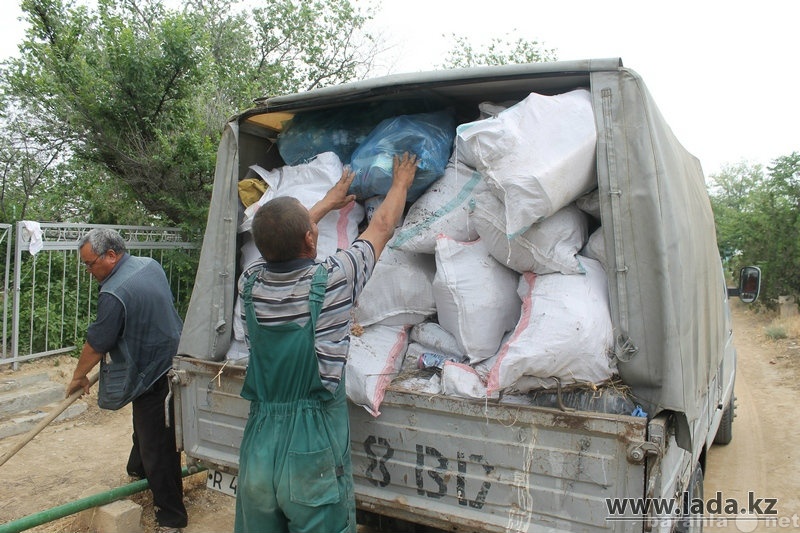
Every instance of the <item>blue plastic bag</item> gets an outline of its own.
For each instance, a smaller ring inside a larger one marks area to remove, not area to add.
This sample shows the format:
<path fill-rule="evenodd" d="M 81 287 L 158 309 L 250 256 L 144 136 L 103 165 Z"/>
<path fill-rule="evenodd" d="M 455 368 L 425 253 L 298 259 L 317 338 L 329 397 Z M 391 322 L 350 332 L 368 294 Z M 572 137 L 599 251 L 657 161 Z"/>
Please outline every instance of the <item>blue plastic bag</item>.
<path fill-rule="evenodd" d="M 319 154 L 326 152 L 335 152 L 343 164 L 348 164 L 353 152 L 366 138 L 373 129 L 383 120 L 405 112 L 421 112 L 429 109 L 425 104 L 417 102 L 394 101 L 330 109 L 315 110 L 297 114 L 291 120 L 284 123 L 284 130 L 279 134 L 277 142 L 278 150 L 285 164 L 292 166 L 307 163 Z"/>
<path fill-rule="evenodd" d="M 399 116 L 382 121 L 352 153 L 351 168 L 357 174 L 348 192 L 363 200 L 375 196 L 385 195 L 391 186 L 393 169 L 393 157 L 407 152 L 418 155 L 419 162 L 414 181 L 408 193 L 407 201 L 412 202 L 419 198 L 432 183 L 442 176 L 452 150 L 452 146 L 455 135 L 455 118 L 451 109 L 441 111 Z"/>

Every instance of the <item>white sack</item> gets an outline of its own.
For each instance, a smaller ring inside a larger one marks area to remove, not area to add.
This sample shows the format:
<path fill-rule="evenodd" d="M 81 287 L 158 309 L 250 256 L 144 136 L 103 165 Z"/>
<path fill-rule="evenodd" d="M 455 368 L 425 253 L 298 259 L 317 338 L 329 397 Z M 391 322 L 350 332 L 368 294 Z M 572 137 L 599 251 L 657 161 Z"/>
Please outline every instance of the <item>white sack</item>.
<path fill-rule="evenodd" d="M 432 284 L 436 266 L 433 256 L 396 250 L 386 247 L 380 256 L 372 275 L 365 286 L 354 311 L 356 324 L 367 326 L 379 323 L 385 325 L 410 325 L 417 324 L 436 313 Z"/>
<path fill-rule="evenodd" d="M 232 322 L 233 339 L 226 355 L 226 359 L 231 360 L 238 360 L 248 355 L 248 351 L 245 341 L 244 327 L 241 315 L 243 311 L 240 297 L 237 292 L 235 299 Z M 256 247 L 250 232 L 248 230 L 243 236 L 244 243 L 240 249 L 239 264 L 242 271 L 246 270 L 255 262 L 262 259 L 261 255 Z"/>
<path fill-rule="evenodd" d="M 487 181 L 492 191 L 503 201 L 508 235 L 514 236 L 523 232 L 532 224 L 554 213 L 597 185 L 595 164 L 596 131 L 590 93 L 585 89 L 578 89 L 551 97 L 532 93 L 522 101 L 491 118 L 460 125 L 457 129 L 456 149 L 458 156 L 463 162 L 479 171 Z"/>
<path fill-rule="evenodd" d="M 438 373 L 433 373 L 429 376 L 413 376 L 406 378 L 402 378 L 402 376 L 392 383 L 393 388 L 398 388 L 416 393 L 437 394 L 441 394 L 441 379 Z"/>
<path fill-rule="evenodd" d="M 447 356 L 463 357 L 464 355 L 455 337 L 446 330 L 439 323 L 427 321 L 416 325 L 411 329 L 410 336 L 411 341 L 425 347 L 425 352 L 431 352 Z"/>
<path fill-rule="evenodd" d="M 444 171 L 444 175 L 431 185 L 426 191 L 410 208 L 402 226 L 395 234 L 388 246 L 402 250 L 433 254 L 435 250 L 436 238 L 440 233 L 459 241 L 473 241 L 479 236 L 469 222 L 469 213 L 474 203 L 472 194 L 486 187 L 479 173 L 466 165 L 456 162 L 451 158 Z"/>
<path fill-rule="evenodd" d="M 243 243 L 240 249 L 240 254 L 238 263 L 242 271 L 246 270 L 248 268 L 254 263 L 262 259 L 261 253 L 258 250 L 253 239 L 252 235 L 249 231 L 243 234 Z"/>
<path fill-rule="evenodd" d="M 447 361 L 442 370 L 441 381 L 442 393 L 448 396 L 452 396 L 462 398 L 483 399 L 487 398 L 486 376 L 480 374 L 479 370 L 468 365 Z M 498 396 L 496 393 L 493 398 Z"/>
<path fill-rule="evenodd" d="M 230 346 L 226 354 L 226 360 L 236 362 L 246 362 L 249 357 L 249 349 L 245 340 L 241 340 L 234 338 L 231 342 Z"/>
<path fill-rule="evenodd" d="M 489 102 L 483 102 L 478 105 L 479 113 L 479 119 L 484 119 L 494 117 L 504 111 L 508 108 L 520 102 L 514 101 L 497 104 L 499 103 Z"/>
<path fill-rule="evenodd" d="M 238 231 L 248 231 L 252 225 L 252 219 L 259 207 L 274 197 L 289 196 L 297 198 L 305 207 L 310 208 L 325 196 L 341 177 L 343 167 L 337 155 L 331 151 L 320 154 L 308 163 L 294 166 L 285 166 L 269 171 L 255 165 L 251 167 L 269 186 L 266 192 L 259 201 L 249 206 L 245 211 L 245 218 Z M 356 201 L 342 209 L 329 212 L 318 224 L 319 235 L 317 260 L 323 260 L 340 249 L 346 248 L 358 237 L 358 226 L 364 217 L 364 208 Z"/>
<path fill-rule="evenodd" d="M 578 208 L 597 219 L 600 220 L 601 216 L 600 205 L 599 189 L 594 189 L 594 190 L 576 199 L 576 204 Z"/>
<path fill-rule="evenodd" d="M 373 217 L 374 213 L 377 209 L 382 203 L 385 199 L 385 195 L 379 195 L 368 198 L 364 202 L 364 206 L 367 219 L 367 223 L 371 222 Z"/>
<path fill-rule="evenodd" d="M 587 243 L 580 253 L 580 255 L 599 261 L 606 271 L 608 267 L 608 264 L 606 258 L 605 244 L 602 225 L 596 229 L 589 238 Z"/>
<path fill-rule="evenodd" d="M 564 384 L 579 382 L 599 383 L 610 378 L 614 371 L 609 355 L 612 348 L 613 336 L 609 305 L 606 274 L 598 262 L 588 258 L 583 261 L 586 275 L 563 275 L 558 273 L 542 275 L 527 273 L 520 280 L 518 292 L 522 302 L 522 314 L 510 339 L 499 350 L 496 361 L 489 374 L 487 392 L 491 393 L 513 387 L 524 376 L 532 376 L 544 379 L 555 375 Z"/>
<path fill-rule="evenodd" d="M 346 367 L 346 390 L 348 398 L 354 403 L 363 407 L 376 418 L 380 414 L 379 407 L 383 399 L 386 388 L 399 373 L 407 346 L 408 339 L 407 328 L 402 326 L 391 326 L 376 325 L 365 328 L 362 336 L 351 336 L 348 360 Z"/>
<path fill-rule="evenodd" d="M 456 338 L 461 353 L 466 355 L 473 364 L 481 361 L 495 354 L 505 333 L 513 329 L 520 312 L 519 299 L 515 292 L 519 276 L 493 259 L 482 239 L 465 244 L 443 236 L 439 236 L 436 246 L 436 272 L 433 285 L 439 324 Z"/>
<path fill-rule="evenodd" d="M 244 311 L 243 302 L 237 292 L 234 304 L 233 323 L 232 332 L 233 330 L 233 339 L 238 341 L 245 342 L 244 321 L 242 314 Z"/>
<path fill-rule="evenodd" d="M 377 195 L 364 200 L 363 205 L 366 213 L 367 223 L 371 222 L 375 212 L 378 208 L 382 204 L 386 197 L 383 195 Z M 401 215 L 395 227 L 395 228 L 399 228 L 403 224 L 404 220 L 404 215 Z"/>
<path fill-rule="evenodd" d="M 476 206 L 470 217 L 480 237 L 486 244 L 492 256 L 498 261 L 519 273 L 532 272 L 539 274 L 558 272 L 565 274 L 575 274 L 584 272 L 576 255 L 587 241 L 588 229 L 587 216 L 573 204 L 567 206 L 534 224 L 522 233 L 509 239 L 506 230 L 502 202 L 489 191 L 484 191 L 476 195 Z"/>

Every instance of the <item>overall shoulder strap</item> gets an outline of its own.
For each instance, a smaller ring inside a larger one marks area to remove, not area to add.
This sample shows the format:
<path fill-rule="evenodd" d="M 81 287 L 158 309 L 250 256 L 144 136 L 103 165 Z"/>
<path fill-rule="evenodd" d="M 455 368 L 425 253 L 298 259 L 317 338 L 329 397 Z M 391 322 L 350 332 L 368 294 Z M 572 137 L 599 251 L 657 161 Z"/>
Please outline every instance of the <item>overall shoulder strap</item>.
<path fill-rule="evenodd" d="M 258 274 L 258 271 L 254 271 L 246 278 L 244 287 L 242 295 L 244 302 L 247 306 L 250 306 L 252 299 L 252 290 L 253 286 Z"/>

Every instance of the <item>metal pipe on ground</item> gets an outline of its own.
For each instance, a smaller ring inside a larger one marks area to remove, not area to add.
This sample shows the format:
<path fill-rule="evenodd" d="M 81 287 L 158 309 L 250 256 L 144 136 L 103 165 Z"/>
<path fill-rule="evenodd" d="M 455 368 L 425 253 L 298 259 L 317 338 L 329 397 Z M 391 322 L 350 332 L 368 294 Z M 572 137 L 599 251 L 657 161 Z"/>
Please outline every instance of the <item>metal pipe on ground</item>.
<path fill-rule="evenodd" d="M 145 478 L 132 483 L 93 495 L 37 513 L 0 525 L 0 533 L 17 533 L 79 512 L 90 508 L 107 504 L 148 489 L 150 485 Z M 184 467 L 182 471 L 182 477 L 205 471 L 206 467 L 194 467 L 190 468 Z"/>

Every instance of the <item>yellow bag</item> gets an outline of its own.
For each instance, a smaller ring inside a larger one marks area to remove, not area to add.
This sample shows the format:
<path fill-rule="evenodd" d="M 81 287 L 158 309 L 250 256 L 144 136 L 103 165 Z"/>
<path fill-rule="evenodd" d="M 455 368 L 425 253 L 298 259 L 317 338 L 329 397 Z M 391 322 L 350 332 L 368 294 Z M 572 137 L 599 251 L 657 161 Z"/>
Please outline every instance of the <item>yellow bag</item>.
<path fill-rule="evenodd" d="M 267 190 L 268 186 L 261 178 L 247 178 L 238 182 L 238 192 L 240 200 L 245 208 L 258 201 Z"/>

